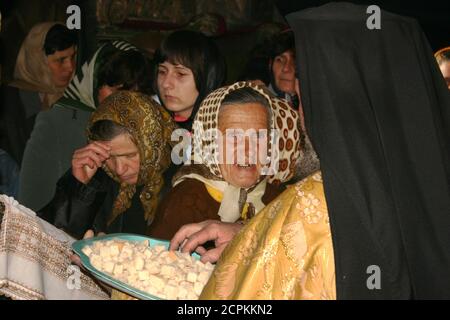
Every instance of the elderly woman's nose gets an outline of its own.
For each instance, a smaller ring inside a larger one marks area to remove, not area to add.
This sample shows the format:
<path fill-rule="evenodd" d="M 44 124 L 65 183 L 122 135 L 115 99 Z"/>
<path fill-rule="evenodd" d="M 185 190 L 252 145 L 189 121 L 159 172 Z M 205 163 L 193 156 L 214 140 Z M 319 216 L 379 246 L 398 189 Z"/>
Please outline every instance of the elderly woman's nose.
<path fill-rule="evenodd" d="M 283 66 L 283 72 L 287 73 L 289 72 L 293 72 L 295 71 L 295 67 L 294 60 L 292 59 L 287 59 Z"/>

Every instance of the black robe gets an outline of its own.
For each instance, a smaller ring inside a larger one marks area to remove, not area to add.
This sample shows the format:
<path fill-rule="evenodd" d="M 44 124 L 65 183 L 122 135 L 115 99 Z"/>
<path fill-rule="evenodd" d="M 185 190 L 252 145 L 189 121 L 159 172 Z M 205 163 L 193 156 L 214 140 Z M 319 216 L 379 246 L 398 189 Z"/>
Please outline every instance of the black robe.
<path fill-rule="evenodd" d="M 320 160 L 333 240 L 335 259 L 337 294 L 338 299 L 450 299 L 450 294 L 450 107 L 450 96 L 426 38 L 416 20 L 381 11 L 381 29 L 367 29 L 367 6 L 358 6 L 347 3 L 331 3 L 326 5 L 290 14 L 287 19 L 295 34 L 297 61 L 307 130 Z M 373 269 L 379 270 L 381 288 L 371 288 Z"/>

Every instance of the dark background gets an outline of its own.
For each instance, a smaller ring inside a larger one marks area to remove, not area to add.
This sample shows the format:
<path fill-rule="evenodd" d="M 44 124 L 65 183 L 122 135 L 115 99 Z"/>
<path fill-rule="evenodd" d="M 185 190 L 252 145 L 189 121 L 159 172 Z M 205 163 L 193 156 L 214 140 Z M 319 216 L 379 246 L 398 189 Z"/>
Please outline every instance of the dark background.
<path fill-rule="evenodd" d="M 102 41 L 99 31 L 96 13 L 97 4 L 112 0 L 0 0 L 0 10 L 2 14 L 2 29 L 0 37 L 0 53 L 1 73 L 0 82 L 6 82 L 11 79 L 17 54 L 23 40 L 31 27 L 37 23 L 44 21 L 63 21 L 67 18 L 66 9 L 70 4 L 76 4 L 80 6 L 82 11 L 82 25 L 89 25 L 89 28 L 82 28 L 79 33 L 80 43 L 79 49 L 80 53 L 78 63 L 80 64 L 95 51 L 99 41 Z M 289 13 L 331 2 L 327 0 L 223 0 L 224 8 L 218 0 L 209 0 L 215 1 L 217 13 L 223 16 L 232 16 L 229 11 L 233 10 L 229 3 L 237 3 L 234 8 L 243 7 L 244 17 L 237 26 L 233 21 L 226 21 L 229 27 L 225 35 L 221 35 L 220 47 L 228 58 L 232 76 L 242 67 L 239 63 L 254 43 L 256 35 L 247 31 L 264 22 L 284 23 L 283 17 Z M 377 5 L 383 10 L 416 18 L 424 30 L 433 51 L 450 45 L 450 0 L 431 0 L 415 2 L 403 0 L 352 0 L 347 2 L 366 5 Z M 161 30 L 149 30 L 154 33 L 148 38 L 144 38 L 142 44 L 147 44 L 152 41 L 152 37 L 162 35 Z M 164 0 L 170 3 L 180 1 L 186 6 L 186 1 L 192 5 L 203 0 Z M 127 33 L 131 30 L 123 30 L 121 25 L 115 25 L 117 31 Z M 158 0 L 144 0 L 149 3 Z M 266 8 L 273 8 L 273 15 L 270 10 Z M 156 40 L 153 47 L 157 47 Z M 131 1 L 129 0 L 116 0 L 120 1 Z M 109 34 L 113 37 L 117 34 Z"/>
<path fill-rule="evenodd" d="M 440 1 L 436 0 L 422 1 L 394 0 L 371 0 L 367 1 L 361 0 L 350 0 L 351 3 L 369 5 L 377 5 L 383 10 L 392 12 L 398 14 L 416 18 L 422 27 L 428 39 L 433 50 L 436 51 L 440 48 L 450 46 L 450 0 L 444 0 Z M 290 13 L 310 7 L 318 6 L 330 2 L 325 0 L 275 0 L 275 4 L 282 15 L 284 16 Z"/>

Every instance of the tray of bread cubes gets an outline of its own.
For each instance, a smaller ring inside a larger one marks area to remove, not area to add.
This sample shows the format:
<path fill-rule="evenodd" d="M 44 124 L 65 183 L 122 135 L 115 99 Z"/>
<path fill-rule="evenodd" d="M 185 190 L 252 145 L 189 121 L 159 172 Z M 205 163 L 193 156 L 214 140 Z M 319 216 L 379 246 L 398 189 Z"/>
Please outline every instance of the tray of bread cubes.
<path fill-rule="evenodd" d="M 165 241 L 132 234 L 110 234 L 74 242 L 72 246 L 74 251 L 81 259 L 83 266 L 93 274 L 99 280 L 123 292 L 140 299 L 155 300 L 164 299 L 175 300 L 179 299 L 194 300 L 198 298 L 213 271 L 214 267 L 211 263 L 202 263 L 199 256 L 195 254 L 182 253 L 178 251 L 169 251 L 169 241 Z"/>

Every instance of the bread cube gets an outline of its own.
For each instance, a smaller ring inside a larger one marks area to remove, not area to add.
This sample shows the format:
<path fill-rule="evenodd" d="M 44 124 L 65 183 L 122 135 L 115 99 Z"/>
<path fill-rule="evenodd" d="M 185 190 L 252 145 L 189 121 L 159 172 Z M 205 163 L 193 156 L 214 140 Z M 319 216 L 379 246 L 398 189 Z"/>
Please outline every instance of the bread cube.
<path fill-rule="evenodd" d="M 198 275 L 197 277 L 197 281 L 203 284 L 204 285 L 206 284 L 210 277 L 210 273 L 207 271 L 201 271 Z"/>
<path fill-rule="evenodd" d="M 149 272 L 146 270 L 142 270 L 144 271 L 139 271 L 138 273 L 138 277 L 140 281 L 144 281 L 149 280 L 149 276 L 150 276 Z"/>
<path fill-rule="evenodd" d="M 197 280 L 197 274 L 194 272 L 188 272 L 186 278 L 187 281 L 193 283 L 195 283 Z"/>
<path fill-rule="evenodd" d="M 145 269 L 151 274 L 159 274 L 160 270 L 160 265 L 158 263 L 151 261 L 152 262 L 147 262 L 145 265 Z"/>
<path fill-rule="evenodd" d="M 162 291 L 166 284 L 166 281 L 165 281 L 161 278 L 155 275 L 149 275 L 149 280 L 151 284 L 152 282 L 153 287 L 159 291 Z"/>
<path fill-rule="evenodd" d="M 194 292 L 197 296 L 201 296 L 200 295 L 202 291 L 204 286 L 203 284 L 199 282 L 195 282 L 194 285 Z"/>
<path fill-rule="evenodd" d="M 119 263 L 115 264 L 113 272 L 114 276 L 120 276 L 122 274 L 124 270 L 123 269 L 123 265 Z"/>
<path fill-rule="evenodd" d="M 167 299 L 171 300 L 175 300 L 177 298 L 178 292 L 177 287 L 175 286 L 170 285 L 166 285 L 164 289 L 164 294 L 166 295 Z"/>
<path fill-rule="evenodd" d="M 174 276 L 175 272 L 175 267 L 168 265 L 163 265 L 161 268 L 160 274 L 163 276 L 167 276 L 165 277 L 170 278 Z"/>
<path fill-rule="evenodd" d="M 135 257 L 134 262 L 134 267 L 136 271 L 141 271 L 144 267 L 145 263 L 144 259 L 140 256 L 136 256 L 138 257 Z"/>
<path fill-rule="evenodd" d="M 102 271 L 112 274 L 114 269 L 114 264 L 115 266 L 114 262 L 110 261 L 106 261 L 102 263 Z"/>
<path fill-rule="evenodd" d="M 90 246 L 87 246 L 83 247 L 82 251 L 86 256 L 90 257 L 93 253 L 93 251 Z"/>

